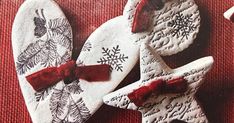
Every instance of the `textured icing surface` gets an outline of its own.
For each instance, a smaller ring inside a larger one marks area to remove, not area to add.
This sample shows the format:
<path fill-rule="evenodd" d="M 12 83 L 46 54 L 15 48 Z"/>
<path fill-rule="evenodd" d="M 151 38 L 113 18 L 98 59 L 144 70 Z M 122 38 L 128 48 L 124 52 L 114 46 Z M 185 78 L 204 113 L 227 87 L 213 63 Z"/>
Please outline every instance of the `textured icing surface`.
<path fill-rule="evenodd" d="M 137 110 L 142 113 L 142 123 L 160 123 L 169 122 L 176 119 L 188 122 L 199 123 L 209 122 L 208 121 L 202 109 L 195 98 L 194 95 L 197 91 L 199 87 L 203 82 L 205 74 L 209 71 L 213 63 L 213 57 L 208 57 L 202 58 L 186 65 L 176 69 L 172 69 L 168 67 L 162 59 L 152 48 L 147 45 L 143 44 L 141 48 L 140 64 L 141 66 L 141 79 L 138 81 L 123 88 L 104 96 L 103 100 L 105 104 L 125 109 Z M 132 102 L 130 100 L 127 95 L 142 86 L 147 85 L 154 80 L 159 80 L 157 79 L 170 80 L 179 77 L 184 77 L 187 81 L 188 85 L 188 89 L 185 93 L 177 94 L 163 94 L 159 96 L 152 94 L 147 101 L 143 103 L 143 105 L 139 107 Z"/>
<path fill-rule="evenodd" d="M 171 55 L 181 51 L 188 47 L 193 41 L 196 37 L 197 33 L 199 32 L 200 22 L 200 17 L 198 8 L 194 1 L 195 0 L 172 0 L 168 1 L 168 0 L 165 3 L 164 7 L 160 10 L 154 11 L 152 11 L 151 16 L 151 26 L 147 31 L 140 33 L 136 33 L 135 36 L 139 38 L 134 42 L 139 42 L 143 40 L 147 41 L 155 50 L 157 50 L 160 55 Z M 137 6 L 140 0 L 128 0 L 127 4 L 125 7 L 123 15 L 128 22 L 128 25 L 131 29 L 132 25 L 134 16 L 136 9 Z"/>

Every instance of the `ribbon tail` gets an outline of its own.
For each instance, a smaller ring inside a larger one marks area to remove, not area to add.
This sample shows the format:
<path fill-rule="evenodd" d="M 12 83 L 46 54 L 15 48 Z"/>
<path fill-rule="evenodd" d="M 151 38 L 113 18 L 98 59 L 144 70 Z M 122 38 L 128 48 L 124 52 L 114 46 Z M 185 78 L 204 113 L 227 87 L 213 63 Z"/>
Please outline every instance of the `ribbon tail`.
<path fill-rule="evenodd" d="M 163 80 L 155 80 L 157 81 L 153 81 L 150 85 L 146 86 L 143 86 L 135 90 L 131 93 L 128 94 L 128 98 L 137 106 L 139 107 L 142 106 L 145 101 L 149 98 L 152 93 L 156 94 L 154 95 L 159 95 L 161 91 L 160 89 L 163 83 Z"/>
<path fill-rule="evenodd" d="M 185 80 L 185 79 L 181 77 L 182 78 L 178 78 L 171 80 L 169 80 L 166 84 L 166 88 L 165 89 L 166 93 L 182 93 L 186 91 L 188 86 L 187 84 L 187 80 Z"/>
<path fill-rule="evenodd" d="M 62 79 L 58 76 L 57 69 L 56 67 L 49 67 L 51 68 L 47 68 L 37 72 L 30 75 L 26 76 L 26 79 L 36 91 L 40 91 L 53 85 L 60 81 Z"/>
<path fill-rule="evenodd" d="M 151 12 L 155 11 L 153 10 L 158 10 L 163 8 L 164 4 L 162 1 L 163 0 L 141 0 L 139 4 L 137 6 L 136 11 L 134 15 L 134 18 L 132 28 L 132 32 L 135 33 L 146 31 L 149 28 L 151 20 Z"/>
<path fill-rule="evenodd" d="M 146 30 L 146 28 L 147 30 L 150 24 L 150 8 L 148 6 L 148 0 L 142 0 L 137 6 L 136 13 L 135 11 L 134 18 L 132 28 L 132 32 L 135 33 L 141 32 Z"/>
<path fill-rule="evenodd" d="M 138 96 L 137 98 L 134 92 L 133 93 L 129 93 L 128 96 L 128 97 L 130 100 L 132 102 L 137 106 L 139 107 L 142 106 L 145 101 L 146 100 L 141 99 L 140 100 Z"/>
<path fill-rule="evenodd" d="M 102 81 L 106 81 L 110 79 L 110 65 L 104 64 L 100 65 L 96 65 L 86 66 L 78 66 L 78 68 L 76 70 L 76 74 L 78 77 L 78 78 L 89 81 L 90 82 Z"/>

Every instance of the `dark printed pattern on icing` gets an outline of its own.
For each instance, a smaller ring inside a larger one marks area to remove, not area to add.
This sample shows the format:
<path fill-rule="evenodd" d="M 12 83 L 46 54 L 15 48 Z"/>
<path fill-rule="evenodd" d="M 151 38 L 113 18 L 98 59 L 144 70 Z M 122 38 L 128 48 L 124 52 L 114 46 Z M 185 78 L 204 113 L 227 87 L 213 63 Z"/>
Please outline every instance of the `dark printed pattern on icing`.
<path fill-rule="evenodd" d="M 194 0 L 170 0 L 168 1 L 164 1 L 165 5 L 162 9 L 156 11 L 152 11 L 151 15 L 150 13 L 151 18 L 150 23 L 150 27 L 145 33 L 135 34 L 137 38 L 133 41 L 137 44 L 139 44 L 143 41 L 146 41 L 150 43 L 148 44 L 154 48 L 154 49 L 158 51 L 159 54 L 164 56 L 167 55 L 171 55 L 181 51 L 188 47 L 193 41 L 196 37 L 199 30 L 200 24 L 200 16 L 198 8 Z M 126 6 L 125 5 L 124 13 L 123 15 L 128 22 L 128 26 L 130 26 L 131 28 L 134 19 L 134 15 L 136 11 L 136 8 L 140 0 L 129 0 Z"/>
<path fill-rule="evenodd" d="M 207 123 L 208 121 L 199 104 L 194 96 L 197 91 L 203 82 L 205 76 L 210 69 L 213 63 L 213 59 L 210 57 L 203 58 L 186 65 L 174 70 L 169 68 L 160 56 L 154 50 L 147 46 L 142 46 L 140 51 L 141 51 L 140 63 L 141 75 L 141 79 L 138 81 L 123 88 L 109 94 L 103 97 L 104 103 L 112 106 L 120 108 L 140 111 L 142 114 L 142 123 L 160 123 L 169 122 L 173 120 L 181 120 L 185 122 L 202 123 Z M 166 80 L 170 80 L 178 77 L 182 77 L 187 80 L 188 87 L 186 92 L 182 93 L 161 94 L 161 95 L 156 94 L 152 93 L 149 97 L 143 104 L 142 106 L 138 106 L 133 103 L 128 97 L 129 93 L 131 93 L 135 90 L 141 87 L 149 84 L 153 81 L 161 79 Z"/>
<path fill-rule="evenodd" d="M 92 47 L 92 44 L 90 42 L 86 42 L 83 47 L 82 50 L 83 51 L 90 51 Z"/>
<path fill-rule="evenodd" d="M 16 64 L 17 68 L 17 72 L 21 75 L 26 73 L 29 70 L 37 65 L 41 65 L 45 67 L 57 66 L 69 60 L 71 56 L 70 52 L 72 48 L 72 31 L 69 22 L 64 18 L 59 18 L 47 20 L 44 14 L 44 9 L 38 9 L 35 11 L 36 15 L 33 20 L 35 26 L 34 31 L 34 36 L 38 39 L 34 42 L 29 44 L 25 50 L 18 56 Z M 75 100 L 71 97 L 74 95 L 80 95 L 83 91 L 79 84 L 78 79 L 70 84 L 63 84 L 62 89 L 60 89 L 56 86 L 50 87 L 40 92 L 35 92 L 35 99 L 38 103 L 38 104 L 50 95 L 52 96 L 49 101 L 49 105 L 52 116 L 53 117 L 52 122 L 55 123 L 72 123 L 83 122 L 87 120 L 91 115 L 89 110 L 86 106 L 82 98 Z M 63 48 L 66 50 L 61 53 L 59 52 L 59 48 Z"/>
<path fill-rule="evenodd" d="M 37 9 L 35 12 L 36 13 L 38 17 L 34 17 L 34 23 L 36 27 L 35 27 L 34 31 L 34 35 L 38 38 L 39 38 L 46 34 L 47 30 L 46 25 L 46 19 L 44 15 L 43 9 L 41 9 L 41 16 L 38 11 Z"/>
<path fill-rule="evenodd" d="M 50 87 L 46 89 L 39 92 L 35 92 L 34 94 L 37 102 L 43 101 L 51 92 L 51 91 L 53 88 L 54 87 Z"/>
<path fill-rule="evenodd" d="M 50 108 L 53 118 L 52 123 L 65 123 L 63 122 L 70 123 L 81 123 L 87 120 L 91 115 L 89 110 L 86 106 L 82 98 L 78 99 L 78 101 L 76 101 L 73 99 L 72 94 L 79 94 L 83 92 L 83 91 L 78 83 L 79 83 L 79 81 L 75 81 L 68 85 L 66 85 L 61 89 L 54 88 L 50 101 Z"/>
<path fill-rule="evenodd" d="M 196 28 L 193 22 L 194 20 L 192 18 L 192 14 L 186 15 L 185 16 L 181 13 L 180 12 L 175 15 L 175 19 L 169 22 L 168 25 L 168 26 L 173 28 L 171 32 L 172 36 L 177 36 L 175 37 L 180 38 L 180 36 L 183 40 L 184 38 L 188 39 L 189 36 Z"/>
<path fill-rule="evenodd" d="M 60 18 L 52 19 L 47 22 L 43 12 L 43 9 L 41 9 L 41 17 L 38 10 L 36 10 L 37 17 L 34 18 L 35 29 L 34 30 L 34 34 L 38 39 L 38 40 L 34 42 L 29 44 L 25 50 L 18 56 L 16 64 L 17 70 L 17 71 L 20 75 L 24 74 L 30 69 L 34 67 L 39 64 L 45 66 L 45 67 L 49 66 L 56 65 L 56 66 L 65 62 L 70 56 L 68 52 L 62 55 L 58 53 L 58 46 L 64 47 L 70 51 L 72 47 L 72 41 L 71 43 L 72 38 L 72 34 L 70 26 L 68 21 L 64 18 Z M 45 36 L 47 36 L 45 38 L 41 38 Z"/>
<path fill-rule="evenodd" d="M 117 46 L 112 48 L 112 49 L 102 47 L 104 48 L 102 48 L 103 52 L 102 51 L 103 57 L 98 61 L 96 62 L 98 63 L 105 64 L 109 64 L 111 66 L 111 70 L 121 71 L 122 73 L 123 69 L 123 63 L 124 63 L 127 58 L 128 60 L 128 56 L 124 56 L 126 55 L 120 53 L 120 49 L 118 44 Z"/>

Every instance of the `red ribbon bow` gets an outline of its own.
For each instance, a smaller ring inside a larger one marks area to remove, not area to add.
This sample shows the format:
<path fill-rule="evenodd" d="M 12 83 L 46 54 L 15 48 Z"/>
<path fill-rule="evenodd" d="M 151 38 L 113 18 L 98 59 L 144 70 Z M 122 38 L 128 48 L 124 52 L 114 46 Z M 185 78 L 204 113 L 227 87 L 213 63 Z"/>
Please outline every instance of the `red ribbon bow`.
<path fill-rule="evenodd" d="M 110 66 L 105 64 L 100 65 L 82 66 L 77 66 L 75 62 L 76 61 L 70 61 L 58 67 L 50 67 L 37 72 L 30 75 L 26 77 L 27 80 L 32 86 L 36 91 L 39 91 L 49 87 L 57 83 L 62 80 L 71 82 L 79 78 L 79 79 L 83 79 L 89 81 L 104 81 L 109 79 L 110 73 Z"/>
<path fill-rule="evenodd" d="M 160 0 L 141 0 L 139 4 L 137 6 L 135 14 L 134 13 L 134 18 L 132 28 L 132 32 L 135 33 L 141 32 L 147 30 L 150 25 L 150 12 L 154 10 L 158 10 L 162 8 L 163 6 L 163 2 Z"/>
<path fill-rule="evenodd" d="M 152 82 L 147 86 L 143 86 L 133 91 L 132 93 L 128 94 L 128 98 L 137 106 L 142 106 L 142 105 L 149 97 L 153 92 L 155 95 L 159 95 L 165 93 L 181 93 L 186 91 L 187 89 L 187 81 L 183 78 L 178 78 L 176 79 L 170 80 L 166 82 L 166 81 L 160 79 Z"/>

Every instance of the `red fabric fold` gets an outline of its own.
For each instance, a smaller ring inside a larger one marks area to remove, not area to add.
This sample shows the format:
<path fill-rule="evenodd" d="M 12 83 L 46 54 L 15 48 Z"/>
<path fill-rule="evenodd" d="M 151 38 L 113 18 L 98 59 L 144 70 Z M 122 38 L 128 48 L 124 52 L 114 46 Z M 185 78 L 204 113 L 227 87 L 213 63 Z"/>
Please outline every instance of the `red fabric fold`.
<path fill-rule="evenodd" d="M 76 65 L 75 61 L 70 61 L 58 67 L 50 67 L 39 71 L 30 75 L 26 76 L 27 81 L 28 81 L 35 90 L 38 91 L 42 90 L 57 83 L 62 80 L 71 82 L 79 78 L 79 79 L 83 79 L 89 81 L 105 81 L 109 79 L 110 75 L 110 66 L 105 64 L 100 65 L 82 66 L 76 66 Z"/>
<path fill-rule="evenodd" d="M 143 86 L 135 90 L 131 93 L 128 94 L 128 98 L 137 106 L 142 106 L 142 105 L 150 96 L 153 93 L 158 96 L 159 95 L 165 93 L 181 93 L 186 91 L 187 89 L 187 81 L 183 78 L 175 78 L 177 79 L 169 80 L 170 81 L 157 80 L 152 82 L 148 85 L 147 86 Z"/>
<path fill-rule="evenodd" d="M 150 24 L 150 15 L 152 14 L 150 14 L 153 10 L 157 10 L 162 8 L 163 6 L 163 4 L 161 0 L 141 0 L 139 4 L 137 6 L 136 11 L 134 15 L 134 18 L 132 28 L 132 32 L 135 33 L 141 32 L 147 30 L 149 28 Z"/>

